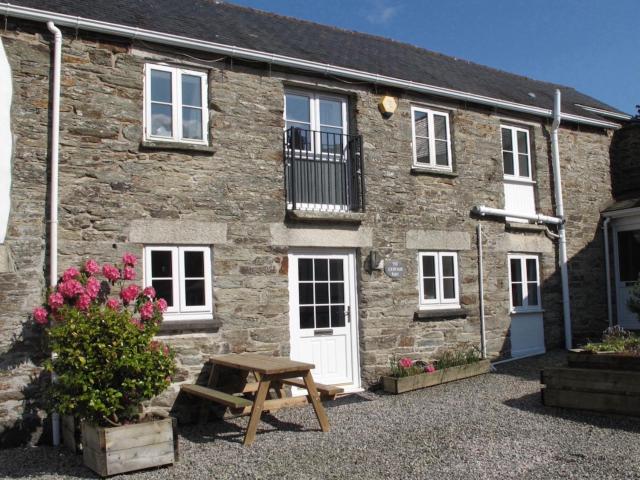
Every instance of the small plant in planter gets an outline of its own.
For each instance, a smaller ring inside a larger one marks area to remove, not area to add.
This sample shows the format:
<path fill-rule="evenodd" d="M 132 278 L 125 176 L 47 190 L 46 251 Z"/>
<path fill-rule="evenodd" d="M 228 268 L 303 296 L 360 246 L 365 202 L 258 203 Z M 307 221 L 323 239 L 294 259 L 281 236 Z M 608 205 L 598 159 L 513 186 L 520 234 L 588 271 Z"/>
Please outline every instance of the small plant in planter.
<path fill-rule="evenodd" d="M 48 396 L 52 409 L 63 415 L 71 415 L 82 420 L 83 453 L 85 464 L 101 475 L 109 475 L 174 462 L 172 419 L 156 419 L 144 414 L 142 404 L 166 389 L 175 370 L 174 355 L 167 346 L 154 339 L 167 306 L 165 299 L 158 299 L 152 287 L 142 288 L 134 284 L 136 257 L 126 253 L 120 266 L 106 264 L 101 267 L 93 260 L 88 260 L 81 269 L 68 268 L 49 294 L 47 304 L 34 310 L 32 318 L 46 330 L 48 346 L 53 355 L 46 368 L 57 376 L 50 386 Z M 146 438 L 144 444 L 137 444 L 136 439 Z"/>
<path fill-rule="evenodd" d="M 398 360 L 394 357 L 390 361 L 390 375 L 383 377 L 383 386 L 385 391 L 392 393 L 400 393 L 448 382 L 489 372 L 490 364 L 488 360 L 483 360 L 478 349 L 467 344 L 463 344 L 458 347 L 442 351 L 436 360 L 432 362 L 426 362 L 405 357 Z"/>
<path fill-rule="evenodd" d="M 603 353 L 605 352 L 640 356 L 640 336 L 625 330 L 619 326 L 614 326 L 606 329 L 603 333 L 601 342 L 594 342 L 588 343 L 582 348 L 586 351 L 592 353 Z"/>

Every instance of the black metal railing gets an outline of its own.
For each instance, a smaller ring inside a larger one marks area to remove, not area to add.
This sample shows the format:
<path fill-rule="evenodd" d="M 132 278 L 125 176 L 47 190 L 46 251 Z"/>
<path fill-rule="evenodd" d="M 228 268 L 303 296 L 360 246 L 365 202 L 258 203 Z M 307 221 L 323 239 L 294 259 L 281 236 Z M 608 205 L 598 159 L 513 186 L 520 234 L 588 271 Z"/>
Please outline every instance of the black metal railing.
<path fill-rule="evenodd" d="M 283 141 L 285 172 L 284 172 L 287 209 L 342 211 L 362 212 L 365 208 L 365 199 L 362 137 L 331 132 L 306 130 L 292 127 L 284 131 Z"/>

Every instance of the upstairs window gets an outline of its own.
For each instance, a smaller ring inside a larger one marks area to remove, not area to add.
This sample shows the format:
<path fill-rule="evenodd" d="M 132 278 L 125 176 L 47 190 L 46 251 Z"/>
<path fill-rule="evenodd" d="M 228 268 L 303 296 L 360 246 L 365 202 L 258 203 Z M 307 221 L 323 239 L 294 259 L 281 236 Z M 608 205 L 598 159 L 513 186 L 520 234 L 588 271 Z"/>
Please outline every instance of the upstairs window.
<path fill-rule="evenodd" d="M 420 107 L 412 107 L 412 121 L 413 161 L 414 167 L 421 168 L 419 167 L 448 171 L 452 171 L 449 118 L 448 113 L 427 109 Z"/>
<path fill-rule="evenodd" d="M 541 308 L 540 295 L 540 286 L 538 262 L 538 257 L 529 255 L 509 255 L 510 290 L 511 306 L 512 310 L 517 312 L 524 311 L 538 310 Z"/>
<path fill-rule="evenodd" d="M 145 139 L 155 141 L 165 141 L 202 144 L 207 144 L 207 123 L 208 119 L 207 102 L 207 75 L 202 72 L 188 70 L 160 65 L 146 65 L 145 80 Z"/>
<path fill-rule="evenodd" d="M 532 180 L 531 167 L 529 132 L 527 129 L 510 126 L 501 126 L 502 138 L 502 152 L 504 172 L 505 178 Z"/>
<path fill-rule="evenodd" d="M 168 320 L 207 320 L 213 318 L 212 301 L 210 247 L 200 247 L 156 246 L 158 247 L 145 247 L 144 284 L 154 287 L 158 298 L 164 298 L 167 302 L 168 308 L 164 318 Z"/>
<path fill-rule="evenodd" d="M 456 308 L 459 304 L 458 279 L 457 253 L 453 252 L 422 252 L 419 254 L 420 308 Z"/>

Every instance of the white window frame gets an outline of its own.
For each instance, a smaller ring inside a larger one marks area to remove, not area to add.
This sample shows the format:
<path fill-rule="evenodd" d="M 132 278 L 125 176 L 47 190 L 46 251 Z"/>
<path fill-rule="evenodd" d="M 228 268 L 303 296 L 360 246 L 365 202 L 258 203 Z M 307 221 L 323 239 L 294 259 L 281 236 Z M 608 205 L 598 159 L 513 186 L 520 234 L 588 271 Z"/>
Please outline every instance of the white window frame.
<path fill-rule="evenodd" d="M 346 96 L 322 92 L 291 88 L 286 88 L 284 96 L 284 101 L 283 118 L 285 122 L 285 131 L 286 129 L 287 116 L 286 105 L 286 97 L 288 94 L 302 96 L 309 98 L 310 118 L 309 130 L 318 132 L 321 130 L 320 111 L 320 100 L 338 101 L 341 102 L 342 112 L 342 124 L 343 135 L 348 135 L 348 100 Z M 292 122 L 303 123 L 295 120 L 291 120 Z M 319 143 L 317 139 L 315 143 Z"/>
<path fill-rule="evenodd" d="M 529 129 L 510 125 L 501 124 L 500 133 L 501 156 L 503 167 L 503 174 L 504 178 L 509 180 L 529 183 L 533 183 L 532 158 L 531 142 Z M 513 149 L 511 153 L 512 153 L 514 165 L 514 174 L 507 174 L 504 170 L 504 151 L 502 144 L 502 140 L 503 130 L 509 130 L 511 134 L 512 144 Z M 520 153 L 517 141 L 517 132 L 523 132 L 526 134 L 528 150 L 527 156 L 528 158 L 528 175 L 526 176 L 520 175 L 520 170 L 519 157 Z"/>
<path fill-rule="evenodd" d="M 168 308 L 163 319 L 168 321 L 181 320 L 209 320 L 213 318 L 212 295 L 211 252 L 211 247 L 193 246 L 144 246 L 144 269 L 143 287 L 151 286 L 152 277 L 151 266 L 151 256 L 153 251 L 167 251 L 172 252 L 172 272 L 174 305 Z M 186 306 L 186 298 L 184 294 L 185 277 L 184 266 L 184 253 L 190 251 L 203 252 L 205 291 L 205 306 Z"/>
<path fill-rule="evenodd" d="M 512 313 L 531 312 L 538 312 L 542 311 L 542 305 L 541 290 L 540 286 L 541 282 L 540 276 L 539 255 L 513 254 L 508 254 L 508 260 L 509 290 L 510 308 Z M 511 264 L 512 260 L 519 260 L 522 274 L 522 278 L 521 283 L 523 287 L 523 306 L 514 306 L 513 301 L 513 294 L 512 289 L 513 283 L 512 279 Z M 537 305 L 529 305 L 528 298 L 528 283 L 532 283 L 528 279 L 527 264 L 527 260 L 535 260 L 536 268 L 536 279 L 538 303 Z"/>
<path fill-rule="evenodd" d="M 417 169 L 426 169 L 453 172 L 451 145 L 451 134 L 449 113 L 445 111 L 437 110 L 416 106 L 411 106 L 411 113 L 412 142 L 413 162 L 413 167 Z M 415 119 L 415 112 L 427 113 L 428 119 L 429 141 L 429 163 L 427 164 L 417 161 Z M 447 158 L 448 164 L 445 166 L 436 164 L 436 156 L 434 118 L 434 114 L 444 116 L 446 121 L 447 141 Z"/>
<path fill-rule="evenodd" d="M 458 257 L 457 252 L 444 251 L 440 252 L 419 252 L 418 257 L 418 272 L 419 294 L 419 309 L 425 309 L 459 308 L 460 286 L 458 268 Z M 424 284 L 423 257 L 433 257 L 435 260 L 436 272 L 436 299 L 425 299 Z M 442 298 L 444 287 L 443 288 L 444 280 L 442 262 L 443 257 L 453 257 L 454 272 L 455 298 L 447 299 Z"/>
<path fill-rule="evenodd" d="M 145 64 L 144 99 L 144 139 L 148 141 L 173 142 L 203 145 L 208 145 L 208 122 L 209 118 L 208 105 L 208 78 L 207 73 L 198 71 L 157 64 Z M 168 72 L 171 74 L 172 88 L 172 118 L 173 136 L 166 136 L 152 135 L 151 112 L 151 74 L 152 70 Z M 183 127 L 182 122 L 182 75 L 190 75 L 199 77 L 201 81 L 202 138 L 200 139 L 182 138 Z"/>

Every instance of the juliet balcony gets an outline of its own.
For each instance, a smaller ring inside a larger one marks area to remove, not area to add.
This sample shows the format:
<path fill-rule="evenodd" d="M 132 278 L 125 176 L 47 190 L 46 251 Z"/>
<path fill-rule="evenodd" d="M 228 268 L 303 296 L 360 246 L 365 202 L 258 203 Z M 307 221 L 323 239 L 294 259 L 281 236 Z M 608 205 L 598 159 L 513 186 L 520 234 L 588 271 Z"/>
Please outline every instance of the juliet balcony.
<path fill-rule="evenodd" d="M 339 214 L 365 212 L 365 196 L 363 162 L 363 147 L 362 136 L 326 131 L 314 131 L 293 127 L 285 130 L 283 137 L 284 162 L 285 168 L 284 174 L 287 210 L 291 213 L 298 213 L 304 216 L 304 212 L 321 214 L 330 218 Z"/>

